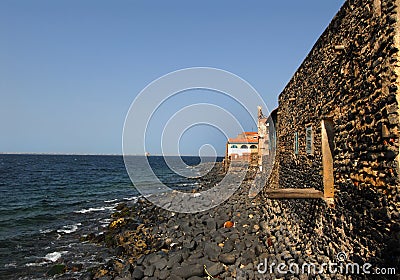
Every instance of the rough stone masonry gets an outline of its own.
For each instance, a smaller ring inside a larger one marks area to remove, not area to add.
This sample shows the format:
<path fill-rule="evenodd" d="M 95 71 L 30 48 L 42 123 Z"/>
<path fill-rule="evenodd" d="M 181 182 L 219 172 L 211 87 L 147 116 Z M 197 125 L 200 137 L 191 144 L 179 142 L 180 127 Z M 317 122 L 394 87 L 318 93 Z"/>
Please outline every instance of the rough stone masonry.
<path fill-rule="evenodd" d="M 400 274 L 400 189 L 399 152 L 400 56 L 400 0 L 350 0 L 345 3 L 324 32 L 279 97 L 277 124 L 277 155 L 272 179 L 268 187 L 291 188 L 314 188 L 324 192 L 327 203 L 322 199 L 294 200 L 279 200 L 282 210 L 295 216 L 303 238 L 302 253 L 319 253 L 334 261 L 339 252 L 345 252 L 350 261 L 361 263 L 369 262 L 377 267 L 395 267 Z"/>

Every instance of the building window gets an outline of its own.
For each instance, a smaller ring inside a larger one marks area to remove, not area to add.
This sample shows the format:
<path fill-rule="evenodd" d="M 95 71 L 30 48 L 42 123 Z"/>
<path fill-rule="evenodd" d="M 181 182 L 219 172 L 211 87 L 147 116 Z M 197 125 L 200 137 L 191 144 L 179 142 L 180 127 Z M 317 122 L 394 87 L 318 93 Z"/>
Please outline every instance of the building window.
<path fill-rule="evenodd" d="M 238 148 L 238 146 L 236 145 L 231 145 L 231 148 Z"/>
<path fill-rule="evenodd" d="M 309 155 L 313 155 L 314 150 L 313 143 L 313 133 L 312 126 L 310 125 L 306 127 L 306 153 Z"/>
<path fill-rule="evenodd" d="M 257 149 L 257 146 L 256 145 L 252 145 L 251 144 L 250 149 Z"/>
<path fill-rule="evenodd" d="M 299 147 L 298 136 L 298 132 L 295 132 L 294 135 L 294 154 L 297 155 L 298 155 Z"/>
<path fill-rule="evenodd" d="M 243 145 L 242 144 L 241 149 L 247 149 L 249 147 L 247 145 Z"/>

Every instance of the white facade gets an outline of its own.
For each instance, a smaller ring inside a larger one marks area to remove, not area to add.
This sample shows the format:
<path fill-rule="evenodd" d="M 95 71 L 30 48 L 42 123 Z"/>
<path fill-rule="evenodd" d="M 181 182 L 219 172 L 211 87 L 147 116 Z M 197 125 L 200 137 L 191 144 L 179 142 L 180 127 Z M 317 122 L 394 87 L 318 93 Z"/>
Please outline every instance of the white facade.
<path fill-rule="evenodd" d="M 228 146 L 228 156 L 235 155 L 239 156 L 237 157 L 242 157 L 244 153 L 245 154 L 249 154 L 253 152 L 257 152 L 257 144 L 251 143 L 243 143 L 237 144 L 233 143 L 229 143 Z M 231 158 L 234 159 L 236 158 Z"/>

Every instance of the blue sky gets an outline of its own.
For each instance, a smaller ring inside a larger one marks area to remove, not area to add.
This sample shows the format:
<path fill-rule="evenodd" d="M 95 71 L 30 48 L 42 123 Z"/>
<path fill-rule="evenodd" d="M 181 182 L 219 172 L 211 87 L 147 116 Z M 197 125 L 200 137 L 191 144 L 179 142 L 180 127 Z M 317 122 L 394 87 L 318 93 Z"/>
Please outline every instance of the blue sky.
<path fill-rule="evenodd" d="M 343 3 L 343 0 L 265 1 L 166 1 L 38 0 L 34 1 L 1 0 L 0 8 L 0 152 L 97 153 L 121 153 L 121 142 L 124 120 L 131 103 L 139 92 L 155 79 L 172 71 L 184 68 L 201 66 L 220 68 L 238 75 L 250 83 L 261 95 L 270 110 L 277 106 L 277 97 Z M 200 144 L 208 141 L 216 146 L 218 154 L 224 153 L 224 136 L 211 128 L 199 127 L 189 132 L 182 139 L 185 154 L 196 154 Z M 194 95 L 187 95 L 182 103 L 176 102 L 176 108 L 167 107 L 163 110 L 172 114 L 180 105 L 198 101 Z M 254 125 L 245 122 L 244 127 L 250 131 Z M 159 153 L 158 146 L 150 147 L 152 153 Z"/>

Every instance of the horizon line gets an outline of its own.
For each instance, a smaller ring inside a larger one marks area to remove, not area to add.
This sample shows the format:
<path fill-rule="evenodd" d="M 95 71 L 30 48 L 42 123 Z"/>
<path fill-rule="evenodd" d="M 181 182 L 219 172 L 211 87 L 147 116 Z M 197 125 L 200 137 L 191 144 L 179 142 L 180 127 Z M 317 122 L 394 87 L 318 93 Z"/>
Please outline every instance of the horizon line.
<path fill-rule="evenodd" d="M 109 153 L 72 153 L 52 152 L 0 152 L 0 155 L 75 155 L 79 156 L 83 155 L 96 156 L 184 156 L 201 157 L 198 155 L 192 155 L 188 154 L 178 155 L 174 155 L 154 154 L 147 155 L 145 154 L 126 154 L 128 155 Z M 207 155 L 204 157 L 212 157 L 215 155 Z M 224 157 L 224 155 L 217 155 L 217 157 Z"/>

